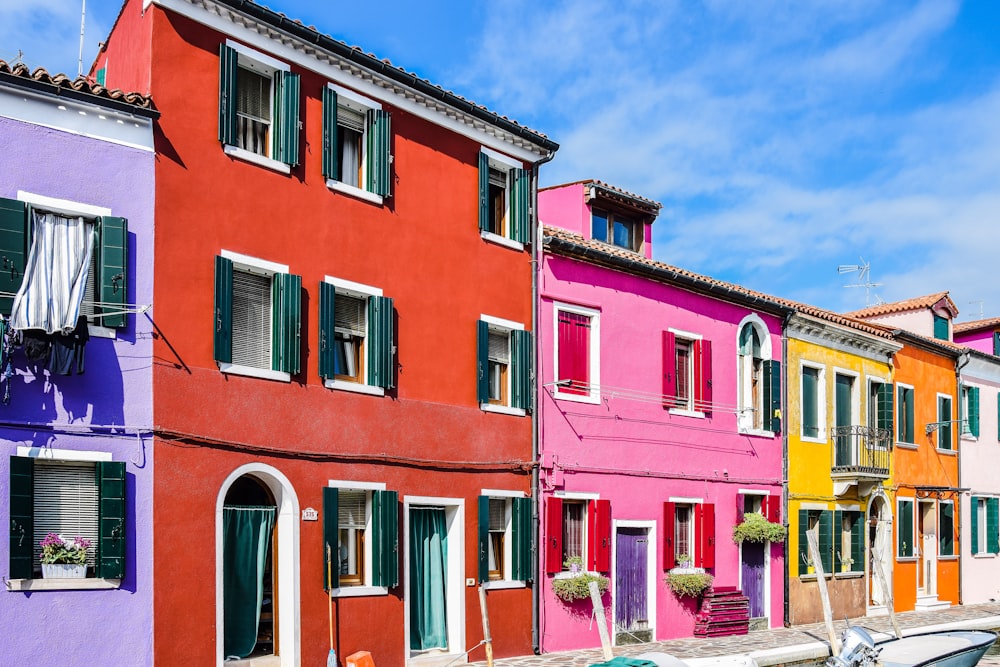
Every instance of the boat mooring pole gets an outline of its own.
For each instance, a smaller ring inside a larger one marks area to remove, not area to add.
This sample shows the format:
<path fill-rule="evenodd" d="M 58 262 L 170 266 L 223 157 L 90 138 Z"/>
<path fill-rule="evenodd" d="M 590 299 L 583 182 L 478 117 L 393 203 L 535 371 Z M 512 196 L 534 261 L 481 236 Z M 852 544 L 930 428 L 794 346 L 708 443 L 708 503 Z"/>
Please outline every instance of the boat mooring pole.
<path fill-rule="evenodd" d="M 606 617 L 605 610 L 596 581 L 590 581 L 588 586 L 593 607 L 595 619 L 597 620 L 604 660 L 609 661 L 614 658 L 611 646 L 611 642 L 606 623 Z"/>
<path fill-rule="evenodd" d="M 894 602 L 883 567 L 880 551 L 872 545 L 872 549 L 874 557 L 873 562 L 874 568 L 883 594 L 890 619 L 896 638 L 902 638 L 902 633 L 895 616 L 894 609 Z"/>
<path fill-rule="evenodd" d="M 806 532 L 810 555 L 813 560 L 822 603 L 825 623 L 828 631 L 832 656 L 837 656 L 840 651 L 840 643 L 834 627 L 831 605 L 827 589 L 824 570 L 818 544 L 818 525 Z"/>

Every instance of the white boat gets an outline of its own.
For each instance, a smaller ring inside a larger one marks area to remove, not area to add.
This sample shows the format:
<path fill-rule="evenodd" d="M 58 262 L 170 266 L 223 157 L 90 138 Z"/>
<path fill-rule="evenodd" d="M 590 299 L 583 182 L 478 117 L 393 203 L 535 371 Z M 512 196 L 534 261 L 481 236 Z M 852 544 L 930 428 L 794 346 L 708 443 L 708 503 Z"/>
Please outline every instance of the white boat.
<path fill-rule="evenodd" d="M 850 627 L 844 634 L 841 652 L 825 661 L 828 667 L 974 667 L 997 639 L 996 633 L 990 631 L 972 630 L 951 630 L 923 633 L 877 641 L 862 627 Z"/>

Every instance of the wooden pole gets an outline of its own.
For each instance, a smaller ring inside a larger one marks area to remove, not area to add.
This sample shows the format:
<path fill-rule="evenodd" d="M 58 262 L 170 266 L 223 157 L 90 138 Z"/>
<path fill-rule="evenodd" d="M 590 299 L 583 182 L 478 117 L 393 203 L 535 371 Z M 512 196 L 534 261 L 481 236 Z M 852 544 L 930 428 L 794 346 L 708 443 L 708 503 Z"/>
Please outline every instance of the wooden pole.
<path fill-rule="evenodd" d="M 488 667 L 493 667 L 494 660 L 491 633 L 487 609 L 486 594 L 484 584 L 480 584 L 478 591 L 479 595 L 480 606 L 487 666 Z"/>
<path fill-rule="evenodd" d="M 902 638 L 902 633 L 895 616 L 893 599 L 890 588 L 884 571 L 880 551 L 872 544 L 874 570 L 880 585 L 894 632 L 897 638 Z"/>
<path fill-rule="evenodd" d="M 594 616 L 597 621 L 602 648 L 604 660 L 609 661 L 614 658 L 611 646 L 611 642 L 606 623 L 606 617 L 605 610 L 596 581 L 590 581 L 588 585 L 589 590 L 594 612 Z"/>
<path fill-rule="evenodd" d="M 832 655 L 837 656 L 840 651 L 840 643 L 835 630 L 833 622 L 832 610 L 827 588 L 824 570 L 818 544 L 818 526 L 807 531 L 807 538 L 810 556 L 813 561 L 823 607 L 824 619 L 829 636 Z"/>

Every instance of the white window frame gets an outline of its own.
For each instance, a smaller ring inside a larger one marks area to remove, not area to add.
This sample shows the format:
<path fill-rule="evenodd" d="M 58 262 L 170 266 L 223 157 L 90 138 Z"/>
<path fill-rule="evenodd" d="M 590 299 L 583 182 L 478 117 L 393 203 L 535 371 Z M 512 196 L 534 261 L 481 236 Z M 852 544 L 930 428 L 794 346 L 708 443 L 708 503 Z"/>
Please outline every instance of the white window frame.
<path fill-rule="evenodd" d="M 268 276 L 273 280 L 274 275 L 281 273 L 285 274 L 289 273 L 289 266 L 225 250 L 221 250 L 221 256 L 232 261 L 234 272 L 239 271 Z M 291 375 L 288 373 L 227 362 L 219 362 L 219 368 L 222 373 L 286 382 L 291 382 Z M 272 323 L 275 316 L 274 305 L 272 300 Z M 273 338 L 270 343 L 273 345 Z"/>
<path fill-rule="evenodd" d="M 324 381 L 324 386 L 329 389 L 340 390 L 376 396 L 385 396 L 385 388 L 368 384 L 368 361 L 365 355 L 360 361 L 359 377 L 364 377 L 364 382 L 353 382 L 329 378 Z M 326 275 L 323 281 L 334 286 L 337 294 L 341 294 L 358 298 L 366 299 L 370 296 L 383 296 L 383 289 Z M 366 344 L 370 333 L 367 327 L 367 305 L 366 308 Z"/>
<path fill-rule="evenodd" d="M 490 167 L 502 171 L 505 175 L 506 184 L 505 189 L 505 196 L 507 227 L 507 235 L 496 234 L 492 232 L 481 230 L 480 237 L 489 242 L 520 251 L 524 251 L 524 244 L 510 238 L 511 224 L 510 206 L 512 192 L 509 171 L 514 168 L 523 169 L 525 165 L 515 159 L 481 145 L 480 152 L 488 157 Z"/>
<path fill-rule="evenodd" d="M 676 342 L 690 342 L 689 353 L 689 361 L 687 383 L 688 389 L 687 406 L 682 408 L 673 407 L 668 410 L 669 414 L 689 417 L 704 418 L 706 414 L 701 410 L 695 409 L 695 396 L 696 392 L 695 381 L 696 377 L 694 370 L 696 361 L 694 342 L 704 340 L 704 335 L 679 329 L 668 327 L 668 331 L 675 335 L 675 348 L 671 352 L 671 357 L 676 363 Z"/>
<path fill-rule="evenodd" d="M 987 529 L 988 521 L 988 497 L 980 496 L 975 496 L 976 503 L 973 510 L 976 514 L 976 520 L 979 526 L 977 538 L 977 544 L 973 545 L 975 548 L 974 556 L 995 555 L 988 551 L 989 542 Z"/>
<path fill-rule="evenodd" d="M 488 324 L 491 333 L 498 333 L 507 337 L 508 345 L 508 366 L 506 394 L 507 398 L 506 404 L 480 403 L 480 409 L 486 412 L 491 412 L 516 416 L 526 416 L 526 410 L 519 408 L 515 408 L 511 406 L 513 395 L 513 351 L 511 345 L 511 331 L 523 331 L 526 327 L 521 323 L 484 314 L 480 314 L 480 320 Z"/>
<path fill-rule="evenodd" d="M 274 150 L 275 130 L 274 126 L 275 96 L 273 81 L 273 74 L 278 71 L 290 71 L 289 65 L 235 41 L 227 39 L 225 44 L 236 51 L 238 56 L 237 61 L 238 67 L 243 67 L 272 80 L 270 96 L 271 133 L 267 156 L 263 156 L 248 150 L 229 144 L 224 144 L 224 153 L 232 157 L 285 174 L 290 174 L 290 166 L 273 158 Z"/>
<path fill-rule="evenodd" d="M 950 499 L 939 499 L 937 509 L 937 513 L 935 519 L 937 534 L 937 550 L 939 559 L 950 560 L 956 560 L 960 557 L 962 533 L 960 529 L 959 518 L 956 513 L 956 504 L 954 500 Z M 952 553 L 943 555 L 940 551 L 940 542 L 942 530 L 941 522 L 942 508 L 946 505 L 952 505 Z"/>
<path fill-rule="evenodd" d="M 961 388 L 960 417 L 960 439 L 976 442 L 979 439 L 972 433 L 969 421 L 970 411 L 970 407 L 971 389 L 974 385 L 962 383 Z"/>
<path fill-rule="evenodd" d="M 899 510 L 903 503 L 910 503 L 912 507 L 911 513 L 911 523 L 909 527 L 910 538 L 915 541 L 911 546 L 912 556 L 902 556 L 900 552 L 898 531 L 902 529 L 901 525 L 897 526 L 897 531 L 894 536 L 894 542 L 893 549 L 896 560 L 904 562 L 916 561 L 919 560 L 918 550 L 923 545 L 918 546 L 915 542 L 917 538 L 916 522 L 917 522 L 916 512 L 918 508 L 918 504 L 915 498 L 909 497 L 897 497 L 895 509 L 897 517 L 901 518 L 904 514 Z"/>
<path fill-rule="evenodd" d="M 554 497 L 558 498 L 564 501 L 579 502 L 583 506 L 581 555 L 583 563 L 582 562 L 581 571 L 585 571 L 588 560 L 589 522 L 589 511 L 590 501 L 600 499 L 600 494 L 596 493 L 555 491 Z M 559 573 L 555 573 L 554 578 L 570 578 L 577 575 L 565 569 L 561 569 Z M 565 561 L 564 553 L 560 555 L 560 568 L 564 568 L 563 564 Z M 565 502 L 563 510 L 565 512 Z M 562 523 L 564 523 L 564 514 Z"/>
<path fill-rule="evenodd" d="M 827 417 L 826 402 L 826 367 L 822 364 L 805 360 L 800 360 L 799 407 L 800 439 L 805 442 L 821 444 L 827 444 L 829 441 L 826 421 Z M 801 416 L 804 412 L 804 394 L 802 390 L 802 379 L 805 367 L 818 371 L 817 382 L 817 419 L 818 435 L 814 437 L 804 435 L 804 424 Z"/>
<path fill-rule="evenodd" d="M 941 447 L 941 427 L 937 428 L 934 434 L 934 441 L 935 447 L 938 452 L 952 455 L 957 455 L 956 435 L 961 436 L 961 421 L 956 422 L 951 419 L 952 415 L 946 415 L 947 420 L 941 419 L 940 406 L 940 398 L 949 398 L 951 411 L 953 414 L 955 407 L 955 396 L 945 393 L 937 392 L 935 398 L 935 412 L 938 425 L 948 420 L 951 430 L 949 448 L 945 448 Z M 958 430 L 957 434 L 955 433 L 956 425 Z"/>
<path fill-rule="evenodd" d="M 330 596 L 335 597 L 358 597 L 388 595 L 388 587 L 372 585 L 372 555 L 373 545 L 371 532 L 372 528 L 372 491 L 386 491 L 387 483 L 341 480 L 329 479 L 327 486 L 333 488 L 366 492 L 366 526 L 364 532 L 364 562 L 363 583 L 359 585 L 345 586 L 330 589 Z"/>
<path fill-rule="evenodd" d="M 480 495 L 489 497 L 491 499 L 501 499 L 505 501 L 505 530 L 504 534 L 503 575 L 502 579 L 483 582 L 484 589 L 491 590 L 526 588 L 526 582 L 512 579 L 513 539 L 512 521 L 513 515 L 513 499 L 527 497 L 524 492 L 510 490 L 490 489 L 481 489 Z"/>
<path fill-rule="evenodd" d="M 588 372 L 589 390 L 588 394 L 573 394 L 561 391 L 558 384 L 553 384 L 553 397 L 557 399 L 578 402 L 596 404 L 600 404 L 600 319 L 601 311 L 595 309 L 562 302 L 553 301 L 553 325 L 555 356 L 553 360 L 554 380 L 559 379 L 559 319 L 558 315 L 560 311 L 586 316 L 590 318 L 589 365 Z"/>
<path fill-rule="evenodd" d="M 899 399 L 899 388 L 905 389 L 911 391 L 911 400 L 915 402 L 916 394 L 914 386 L 904 383 L 894 382 L 893 411 L 893 439 L 896 447 L 901 447 L 905 449 L 916 449 L 918 446 L 916 442 L 911 443 L 903 441 L 899 439 L 899 416 L 901 407 L 901 403 Z M 915 441 L 917 438 L 919 430 L 915 422 L 912 426 Z M 914 422 L 916 419 L 916 410 L 914 404 Z"/>
<path fill-rule="evenodd" d="M 866 426 L 874 429 L 878 429 L 878 407 L 877 396 L 872 393 L 876 385 L 888 386 L 892 396 L 892 420 L 890 429 L 895 430 L 896 417 L 895 413 L 896 409 L 894 392 L 896 391 L 891 382 L 880 376 L 870 375 L 866 377 L 866 386 L 867 392 L 865 397 L 866 405 Z M 866 437 L 865 445 L 868 450 L 884 450 L 884 447 L 873 446 Z M 894 434 L 890 435 L 894 439 Z"/>
<path fill-rule="evenodd" d="M 382 196 L 368 191 L 364 187 L 368 174 L 367 138 L 370 130 L 367 119 L 367 110 L 379 110 L 383 108 L 380 102 L 333 83 L 327 82 L 327 88 L 336 92 L 338 109 L 342 107 L 361 113 L 366 116 L 362 134 L 362 148 L 359 158 L 362 171 L 359 186 L 353 186 L 336 179 L 326 179 L 326 185 L 329 189 L 381 206 L 384 201 Z M 334 158 L 339 161 L 339 155 Z"/>
<path fill-rule="evenodd" d="M 753 400 L 746 400 L 751 397 L 752 385 L 752 378 L 746 371 L 747 363 L 752 364 L 752 357 L 745 357 L 740 351 L 739 341 L 743 329 L 747 326 L 753 326 L 756 330 L 761 339 L 761 350 L 762 374 L 764 362 L 772 360 L 772 350 L 770 334 L 766 325 L 757 314 L 751 313 L 742 319 L 736 330 L 736 343 L 737 365 L 738 430 L 740 433 L 773 437 L 773 432 L 763 430 L 764 404 L 766 399 L 763 394 L 763 378 L 758 385 L 758 400 L 761 410 L 758 416 L 752 409 Z M 756 426 L 759 420 L 760 427 Z"/>

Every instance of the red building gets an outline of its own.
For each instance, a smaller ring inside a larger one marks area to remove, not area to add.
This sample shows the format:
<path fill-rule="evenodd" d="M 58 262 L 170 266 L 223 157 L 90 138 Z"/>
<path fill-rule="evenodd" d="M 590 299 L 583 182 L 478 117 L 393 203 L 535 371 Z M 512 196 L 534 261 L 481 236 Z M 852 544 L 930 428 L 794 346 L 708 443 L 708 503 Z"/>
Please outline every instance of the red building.
<path fill-rule="evenodd" d="M 231 655 L 282 665 L 321 664 L 327 655 L 329 588 L 334 642 L 339 656 L 369 649 L 379 666 L 446 662 L 472 650 L 483 637 L 477 584 L 484 581 L 497 657 L 532 651 L 533 406 L 532 273 L 537 167 L 558 148 L 553 141 L 377 58 L 245 0 L 127 0 L 92 73 L 110 86 L 151 93 L 157 109 L 154 299 L 154 651 L 159 664 L 220 664 Z"/>

